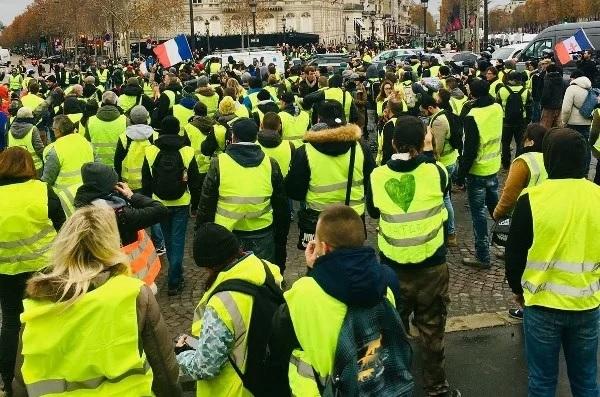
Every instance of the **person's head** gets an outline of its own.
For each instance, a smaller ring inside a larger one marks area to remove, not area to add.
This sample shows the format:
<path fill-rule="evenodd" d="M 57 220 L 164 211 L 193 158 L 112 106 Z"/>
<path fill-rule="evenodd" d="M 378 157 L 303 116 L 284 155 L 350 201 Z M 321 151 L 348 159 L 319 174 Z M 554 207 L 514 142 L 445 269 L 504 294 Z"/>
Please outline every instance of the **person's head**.
<path fill-rule="evenodd" d="M 150 116 L 149 113 L 145 107 L 141 105 L 135 105 L 130 111 L 130 112 L 129 116 L 132 124 L 148 124 Z"/>
<path fill-rule="evenodd" d="M 421 61 L 421 66 L 424 68 L 429 68 L 430 66 L 430 60 L 427 58 L 426 58 Z"/>
<path fill-rule="evenodd" d="M 487 81 L 491 81 L 497 78 L 498 76 L 498 71 L 495 67 L 491 66 L 487 68 L 485 72 L 485 76 Z"/>
<path fill-rule="evenodd" d="M 285 108 L 295 103 L 295 97 L 293 93 L 289 92 L 286 91 L 280 95 L 280 102 L 281 108 Z"/>
<path fill-rule="evenodd" d="M 420 154 L 423 148 L 425 136 L 425 127 L 423 123 L 419 118 L 412 116 L 400 116 L 397 120 L 392 139 L 392 145 L 396 153 L 409 153 L 412 159 Z"/>
<path fill-rule="evenodd" d="M 260 101 L 267 101 L 272 100 L 271 94 L 265 89 L 261 89 L 257 94 L 257 99 Z"/>
<path fill-rule="evenodd" d="M 400 116 L 403 112 L 404 108 L 403 103 L 399 98 L 393 96 L 388 99 L 386 107 L 388 112 L 394 117 L 396 117 Z"/>
<path fill-rule="evenodd" d="M 169 116 L 165 116 L 161 122 L 160 127 L 159 135 L 178 135 L 180 130 L 180 123 L 178 119 L 171 115 L 167 115 Z"/>
<path fill-rule="evenodd" d="M 236 236 L 230 231 L 224 227 L 215 223 L 208 222 L 200 225 L 195 232 L 193 247 L 193 257 L 197 266 L 208 269 L 209 274 L 206 287 L 210 288 L 220 272 L 242 256 L 242 250 L 239 242 Z"/>
<path fill-rule="evenodd" d="M 231 87 L 226 87 L 228 88 L 223 89 L 223 94 L 224 96 L 228 96 L 232 98 L 237 98 L 238 96 L 236 91 L 235 88 Z"/>
<path fill-rule="evenodd" d="M 541 71 L 546 71 L 548 66 L 551 64 L 551 60 L 547 59 L 544 59 L 539 61 L 538 65 Z"/>
<path fill-rule="evenodd" d="M 560 71 L 561 70 L 559 66 L 553 63 L 549 63 L 546 68 L 546 72 L 549 73 L 559 73 Z"/>
<path fill-rule="evenodd" d="M 219 104 L 219 113 L 222 115 L 231 115 L 235 113 L 236 108 L 234 99 L 230 96 L 224 96 L 220 103 Z"/>
<path fill-rule="evenodd" d="M 336 88 L 341 88 L 342 86 L 343 80 L 341 75 L 335 74 L 329 79 L 329 87 Z"/>
<path fill-rule="evenodd" d="M 450 105 L 451 93 L 449 89 L 446 89 L 442 88 L 438 91 L 437 95 L 436 102 L 440 108 L 449 109 L 451 110 Z"/>
<path fill-rule="evenodd" d="M 316 70 L 314 66 L 309 66 L 305 68 L 305 76 L 308 82 L 309 81 L 311 83 L 315 81 L 316 77 Z"/>
<path fill-rule="evenodd" d="M 320 88 L 324 88 L 328 87 L 329 81 L 327 77 L 325 76 L 320 76 L 318 79 L 318 87 Z"/>
<path fill-rule="evenodd" d="M 92 76 L 86 76 L 83 81 L 84 83 L 84 85 L 94 85 L 95 83 L 95 78 Z"/>
<path fill-rule="evenodd" d="M 268 85 L 274 86 L 274 85 L 278 84 L 278 79 L 276 75 L 272 74 L 270 74 L 267 81 Z"/>
<path fill-rule="evenodd" d="M 473 79 L 469 84 L 469 90 L 472 97 L 476 99 L 485 97 L 489 95 L 489 82 L 479 79 Z"/>
<path fill-rule="evenodd" d="M 72 90 L 71 91 L 70 96 L 81 97 L 83 94 L 83 86 L 79 84 L 76 84 L 72 86 Z"/>
<path fill-rule="evenodd" d="M 207 76 L 201 76 L 198 78 L 197 85 L 199 87 L 207 87 L 209 83 Z"/>
<path fill-rule="evenodd" d="M 280 131 L 282 125 L 280 116 L 277 113 L 273 112 L 268 112 L 264 114 L 263 119 L 261 124 L 261 128 L 267 130 L 276 131 Z"/>
<path fill-rule="evenodd" d="M 459 88 L 459 84 L 457 79 L 453 77 L 450 77 L 446 79 L 446 83 L 447 89 L 451 91 L 455 89 Z"/>
<path fill-rule="evenodd" d="M 514 86 L 521 85 L 522 83 L 523 77 L 521 73 L 513 70 L 506 75 L 506 81 L 509 85 Z"/>
<path fill-rule="evenodd" d="M 421 103 L 420 105 L 421 111 L 424 115 L 429 117 L 439 112 L 440 111 L 439 106 L 437 102 L 432 96 L 427 94 L 423 94 L 421 98 Z"/>
<path fill-rule="evenodd" d="M 34 80 L 32 80 L 28 83 L 27 88 L 29 92 L 30 93 L 36 95 L 39 93 L 40 87 L 38 82 Z"/>
<path fill-rule="evenodd" d="M 206 105 L 203 102 L 199 101 L 198 100 L 194 106 L 194 115 L 197 116 L 202 117 L 206 117 L 208 114 L 208 110 Z"/>
<path fill-rule="evenodd" d="M 67 115 L 69 114 L 73 114 L 82 113 L 82 104 L 80 100 L 75 97 L 70 96 L 65 98 L 65 100 L 63 104 L 63 114 Z"/>
<path fill-rule="evenodd" d="M 82 165 L 81 169 L 82 185 L 79 189 L 79 191 L 85 191 L 90 200 L 84 203 L 76 202 L 76 206 L 80 207 L 91 204 L 91 202 L 97 198 L 109 195 L 113 192 L 119 180 L 116 172 L 112 167 L 99 162 L 89 162 Z"/>
<path fill-rule="evenodd" d="M 592 57 L 592 52 L 589 50 L 587 50 L 583 52 L 582 57 L 585 60 L 590 60 Z"/>
<path fill-rule="evenodd" d="M 584 74 L 580 69 L 577 69 L 573 70 L 570 76 L 571 81 L 573 80 L 584 76 Z"/>
<path fill-rule="evenodd" d="M 377 98 L 378 101 L 382 101 L 390 96 L 393 90 L 393 84 L 392 82 L 388 80 L 384 80 L 381 84 L 379 94 Z"/>
<path fill-rule="evenodd" d="M 117 104 L 118 98 L 116 94 L 112 91 L 105 91 L 102 95 L 102 104 L 103 106 L 108 105 L 116 106 Z"/>
<path fill-rule="evenodd" d="M 583 135 L 573 129 L 567 128 L 553 128 L 546 133 L 542 142 L 542 149 L 545 167 L 550 179 L 578 179 L 586 177 L 588 173 L 588 165 L 586 161 L 586 156 L 589 150 L 587 142 Z"/>
<path fill-rule="evenodd" d="M 318 107 L 318 118 L 319 122 L 327 124 L 330 127 L 336 127 L 342 125 L 346 123 L 344 109 L 343 111 L 342 105 L 338 101 L 330 99 L 322 101 Z"/>
<path fill-rule="evenodd" d="M 363 247 L 365 240 L 365 235 L 363 221 L 356 211 L 350 207 L 343 205 L 334 205 L 328 207 L 320 213 L 317 223 L 314 242 L 315 244 L 315 253 L 319 256 L 325 255 L 338 249 L 349 249 Z"/>
<path fill-rule="evenodd" d="M 113 209 L 90 205 L 77 210 L 63 225 L 54 241 L 48 269 L 43 273 L 39 273 L 30 279 L 27 286 L 27 295 L 31 298 L 72 303 L 78 298 L 87 293 L 90 288 L 96 287 L 95 283 L 101 280 L 100 275 L 106 271 L 111 276 L 130 273 L 127 256 L 121 251 L 120 236 L 115 215 Z"/>
<path fill-rule="evenodd" d="M 253 89 L 257 89 L 262 88 L 262 80 L 258 77 L 251 77 L 249 81 L 249 88 Z"/>
<path fill-rule="evenodd" d="M 16 115 L 16 119 L 23 120 L 27 120 L 31 121 L 34 117 L 33 114 L 32 109 L 26 106 L 24 106 L 19 108 Z"/>
<path fill-rule="evenodd" d="M 412 81 L 413 79 L 413 77 L 412 72 L 408 71 L 403 71 L 401 75 L 402 76 L 401 81 L 403 82 Z"/>
<path fill-rule="evenodd" d="M 440 77 L 446 78 L 446 77 L 450 76 L 451 72 L 449 67 L 445 65 L 444 65 L 440 67 L 439 72 Z"/>
<path fill-rule="evenodd" d="M 226 87 L 228 88 L 232 88 L 234 89 L 236 93 L 240 92 L 242 88 L 239 83 L 235 78 L 229 78 L 226 83 Z"/>
<path fill-rule="evenodd" d="M 139 81 L 136 77 L 131 77 L 127 79 L 127 85 L 130 86 L 138 87 L 140 86 Z"/>
<path fill-rule="evenodd" d="M 529 148 L 533 151 L 540 152 L 542 151 L 542 145 L 543 139 L 548 130 L 546 127 L 541 124 L 537 123 L 533 123 L 528 125 L 523 137 L 523 146 Z"/>
<path fill-rule="evenodd" d="M 56 137 L 58 138 L 72 133 L 75 131 L 75 124 L 70 120 L 68 116 L 64 115 L 58 115 L 54 117 L 52 128 Z"/>
<path fill-rule="evenodd" d="M 14 146 L 6 149 L 0 153 L 0 180 L 17 179 L 36 179 L 37 176 L 35 167 L 32 156 L 25 148 L 18 146 Z"/>
<path fill-rule="evenodd" d="M 258 127 L 253 119 L 247 118 L 240 118 L 233 123 L 232 128 L 232 143 L 247 142 L 256 142 L 257 137 L 258 133 Z"/>

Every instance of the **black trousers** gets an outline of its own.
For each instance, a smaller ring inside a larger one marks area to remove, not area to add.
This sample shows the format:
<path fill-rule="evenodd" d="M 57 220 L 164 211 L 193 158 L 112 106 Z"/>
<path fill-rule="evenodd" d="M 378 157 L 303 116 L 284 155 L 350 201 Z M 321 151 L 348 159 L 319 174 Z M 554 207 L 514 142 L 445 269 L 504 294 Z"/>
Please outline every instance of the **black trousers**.
<path fill-rule="evenodd" d="M 26 283 L 32 273 L 20 273 L 22 274 L 10 275 L 0 274 L 0 306 L 2 313 L 2 321 L 0 333 L 0 372 L 4 385 L 5 390 L 10 390 L 14 372 L 20 327 L 20 315 L 23 311 L 23 300 Z"/>
<path fill-rule="evenodd" d="M 514 138 L 516 148 L 515 157 L 519 154 L 523 143 L 522 142 L 525 127 L 523 123 L 512 123 L 510 124 L 505 122 L 503 125 L 502 138 L 501 142 L 502 144 L 501 159 L 502 165 L 506 170 L 510 167 L 512 159 L 511 144 Z"/>

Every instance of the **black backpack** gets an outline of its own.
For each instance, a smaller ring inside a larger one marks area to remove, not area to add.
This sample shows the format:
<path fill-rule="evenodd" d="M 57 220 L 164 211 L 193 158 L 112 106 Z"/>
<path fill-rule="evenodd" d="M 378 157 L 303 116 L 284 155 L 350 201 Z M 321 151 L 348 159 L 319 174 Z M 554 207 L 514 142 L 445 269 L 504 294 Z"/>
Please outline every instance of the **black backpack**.
<path fill-rule="evenodd" d="M 445 115 L 448 121 L 450 128 L 450 135 L 449 142 L 452 147 L 457 150 L 462 151 L 463 145 L 463 126 L 462 119 L 456 115 L 452 112 L 447 112 L 446 110 L 442 110 L 433 116 L 430 123 L 433 124 L 436 118 L 442 115 Z"/>
<path fill-rule="evenodd" d="M 325 397 L 343 396 L 348 397 L 412 397 L 414 392 L 414 380 L 410 371 L 412 362 L 412 350 L 398 313 L 387 299 L 383 299 L 380 303 L 371 308 L 349 307 L 341 328 L 335 355 L 333 372 L 323 384 L 315 371 L 315 378 L 321 395 Z"/>
<path fill-rule="evenodd" d="M 525 91 L 527 87 L 523 87 L 520 91 L 516 92 L 507 87 L 504 88 L 509 91 L 509 95 L 506 102 L 504 118 L 512 123 L 515 121 L 519 121 L 523 120 L 524 104 L 522 100 L 522 95 Z"/>
<path fill-rule="evenodd" d="M 187 188 L 187 170 L 184 164 L 181 153 L 177 150 L 163 150 L 159 151 L 155 160 L 152 166 L 152 191 L 157 197 L 163 200 L 176 200 L 182 197 Z"/>
<path fill-rule="evenodd" d="M 269 358 L 267 346 L 271 333 L 273 316 L 277 310 L 284 302 L 283 292 L 275 283 L 274 277 L 265 262 L 261 260 L 266 274 L 265 283 L 260 286 L 255 285 L 246 281 L 237 279 L 228 280 L 218 285 L 212 293 L 211 297 L 219 292 L 228 291 L 238 292 L 252 296 L 253 300 L 251 319 L 248 327 L 246 364 L 244 374 L 229 355 L 228 360 L 242 381 L 244 387 L 256 397 L 271 397 L 272 373 L 282 373 L 281 369 L 275 371 Z M 286 367 L 283 371 L 287 371 L 287 362 Z"/>

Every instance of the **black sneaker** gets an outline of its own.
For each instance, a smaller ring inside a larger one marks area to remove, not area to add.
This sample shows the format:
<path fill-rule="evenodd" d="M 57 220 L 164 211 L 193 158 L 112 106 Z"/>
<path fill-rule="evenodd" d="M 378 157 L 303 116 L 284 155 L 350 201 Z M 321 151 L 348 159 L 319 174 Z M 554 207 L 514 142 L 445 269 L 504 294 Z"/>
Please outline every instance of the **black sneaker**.
<path fill-rule="evenodd" d="M 491 268 L 491 267 L 490 263 L 482 262 L 477 259 L 471 258 L 462 258 L 462 263 L 467 266 L 476 268 L 478 269 L 482 269 L 486 270 Z"/>
<path fill-rule="evenodd" d="M 163 245 L 163 247 L 157 248 L 155 250 L 156 253 L 159 257 L 165 254 L 166 253 L 166 249 Z"/>
<path fill-rule="evenodd" d="M 509 309 L 508 312 L 509 316 L 516 319 L 522 320 L 523 318 L 523 311 L 521 308 L 517 308 L 515 309 Z"/>
<path fill-rule="evenodd" d="M 184 288 L 184 283 L 183 281 L 177 286 L 173 287 L 169 286 L 168 291 L 168 296 L 173 296 L 180 295 L 182 292 Z"/>

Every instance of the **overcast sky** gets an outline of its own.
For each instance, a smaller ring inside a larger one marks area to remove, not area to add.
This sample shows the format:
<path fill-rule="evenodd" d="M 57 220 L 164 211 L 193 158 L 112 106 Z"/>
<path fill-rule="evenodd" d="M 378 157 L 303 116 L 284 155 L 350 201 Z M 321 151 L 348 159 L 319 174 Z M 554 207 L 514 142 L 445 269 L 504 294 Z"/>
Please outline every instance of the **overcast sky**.
<path fill-rule="evenodd" d="M 0 14 L 0 19 L 4 24 L 8 25 L 13 20 L 15 16 L 19 14 L 25 9 L 28 4 L 32 3 L 33 0 L 0 0 L 0 10 L 3 10 Z M 430 12 L 437 18 L 438 16 L 441 0 L 430 0 L 429 3 Z M 490 9 L 503 4 L 507 4 L 510 0 L 491 0 Z"/>
<path fill-rule="evenodd" d="M 7 25 L 11 23 L 15 16 L 16 16 L 23 12 L 28 5 L 34 1 L 32 0 L 0 0 L 0 21 Z"/>

